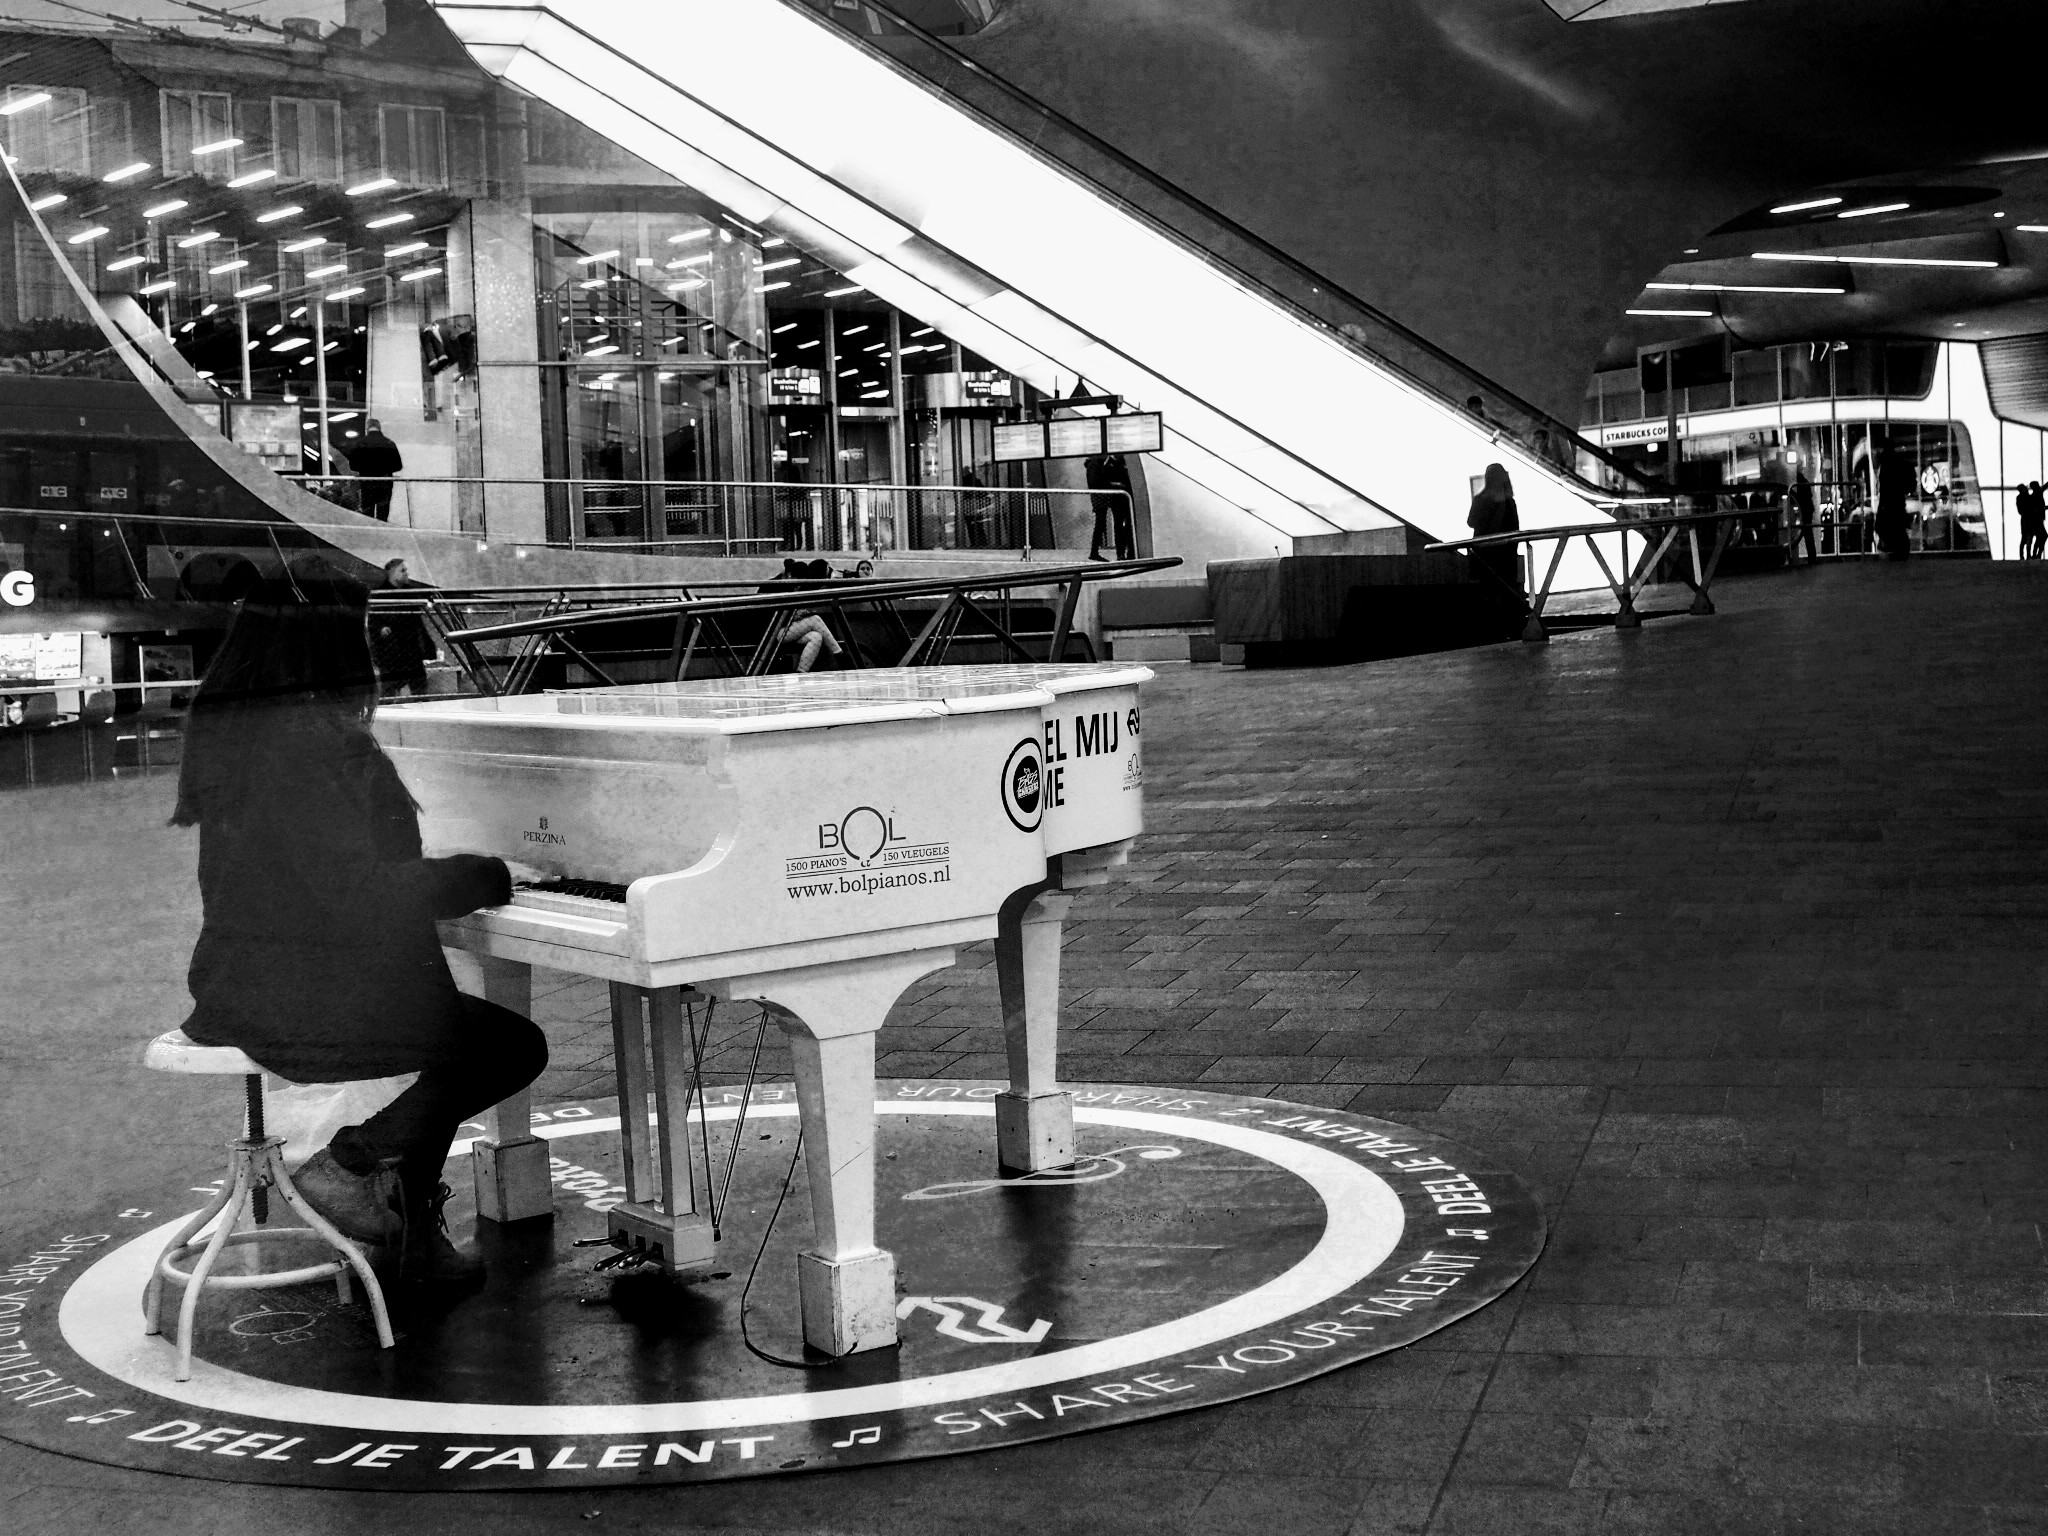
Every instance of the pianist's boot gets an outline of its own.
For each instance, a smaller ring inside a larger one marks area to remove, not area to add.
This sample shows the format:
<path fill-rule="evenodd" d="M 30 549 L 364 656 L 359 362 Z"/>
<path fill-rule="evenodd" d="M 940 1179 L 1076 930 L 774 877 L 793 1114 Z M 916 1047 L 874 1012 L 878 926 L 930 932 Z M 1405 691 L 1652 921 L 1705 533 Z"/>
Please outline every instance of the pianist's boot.
<path fill-rule="evenodd" d="M 481 1283 L 486 1266 L 480 1257 L 457 1248 L 448 1235 L 445 1207 L 453 1191 L 437 1179 L 402 1179 L 398 1189 L 404 1229 L 398 1241 L 397 1277 L 403 1282 L 453 1286 Z"/>
<path fill-rule="evenodd" d="M 394 1204 L 397 1185 L 396 1162 L 373 1163 L 367 1172 L 356 1173 L 337 1160 L 330 1146 L 312 1155 L 292 1177 L 293 1188 L 345 1236 L 367 1243 L 385 1243 L 399 1238 L 401 1223 Z"/>

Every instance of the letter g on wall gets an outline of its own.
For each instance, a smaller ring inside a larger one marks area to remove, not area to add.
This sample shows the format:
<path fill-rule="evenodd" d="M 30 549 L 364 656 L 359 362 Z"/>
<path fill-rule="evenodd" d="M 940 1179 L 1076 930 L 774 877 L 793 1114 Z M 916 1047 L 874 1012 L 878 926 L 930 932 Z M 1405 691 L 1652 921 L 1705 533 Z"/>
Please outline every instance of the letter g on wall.
<path fill-rule="evenodd" d="M 25 607 L 33 602 L 36 594 L 33 574 L 25 570 L 18 570 L 0 573 L 0 599 L 10 606 Z"/>

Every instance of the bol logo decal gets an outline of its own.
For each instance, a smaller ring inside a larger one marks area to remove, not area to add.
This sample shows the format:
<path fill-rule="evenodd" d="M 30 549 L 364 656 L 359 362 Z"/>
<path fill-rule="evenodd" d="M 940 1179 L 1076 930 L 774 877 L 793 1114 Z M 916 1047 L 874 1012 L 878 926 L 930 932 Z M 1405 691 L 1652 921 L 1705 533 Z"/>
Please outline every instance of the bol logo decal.
<path fill-rule="evenodd" d="M 1044 807 L 1042 749 L 1036 738 L 1026 738 L 1012 749 L 1002 770 L 1001 793 L 1004 808 L 1009 818 L 1021 831 L 1032 832 L 1039 827 Z"/>
<path fill-rule="evenodd" d="M 891 842 L 901 840 L 894 837 L 891 820 L 872 807 L 856 807 L 842 821 L 839 828 L 839 843 L 845 852 L 865 866 Z"/>

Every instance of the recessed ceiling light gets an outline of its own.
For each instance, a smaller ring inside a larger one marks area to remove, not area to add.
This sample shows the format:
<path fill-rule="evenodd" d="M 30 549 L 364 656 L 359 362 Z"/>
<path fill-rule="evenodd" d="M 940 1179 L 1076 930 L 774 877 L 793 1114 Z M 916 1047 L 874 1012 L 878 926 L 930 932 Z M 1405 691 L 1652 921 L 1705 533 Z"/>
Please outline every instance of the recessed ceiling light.
<path fill-rule="evenodd" d="M 302 337 L 292 337 L 273 345 L 272 351 L 282 353 L 287 352 L 310 345 L 310 338 Z"/>
<path fill-rule="evenodd" d="M 237 258 L 208 268 L 210 275 L 218 275 L 245 268 L 251 263 L 246 259 Z"/>
<path fill-rule="evenodd" d="M 387 260 L 429 249 L 429 243 L 423 240 L 416 240 L 394 247 L 386 248 L 384 255 Z"/>
<path fill-rule="evenodd" d="M 340 262 L 307 271 L 305 275 L 309 281 L 340 274 L 348 271 L 348 263 Z"/>
<path fill-rule="evenodd" d="M 349 196 L 361 196 L 398 185 L 396 178 L 384 176 L 345 188 L 345 194 Z"/>
<path fill-rule="evenodd" d="M 762 272 L 777 270 L 800 264 L 802 258 L 798 257 L 782 258 L 772 262 L 757 264 L 756 270 Z"/>
<path fill-rule="evenodd" d="M 1901 201 L 1890 203 L 1871 205 L 1845 210 L 1832 216 L 1838 219 L 1850 219 L 1905 210 L 1911 206 L 1909 202 Z"/>
<path fill-rule="evenodd" d="M 2048 233 L 2048 225 L 2038 224 L 2019 224 L 2014 226 L 2015 230 L 2019 232 L 2042 233 Z"/>
<path fill-rule="evenodd" d="M 40 211 L 60 205 L 67 201 L 66 195 L 61 193 L 49 193 L 30 202 L 27 206 L 33 211 Z"/>
<path fill-rule="evenodd" d="M 756 285 L 753 291 L 757 294 L 763 294 L 792 286 L 788 281 L 779 281 L 765 284 Z"/>
<path fill-rule="evenodd" d="M 618 352 L 620 348 L 615 344 L 608 343 L 603 345 L 586 349 L 583 357 L 595 357 L 607 355 Z"/>
<path fill-rule="evenodd" d="M 1827 196 L 1818 198 L 1803 200 L 1775 206 L 1769 209 L 1770 214 L 1780 215 L 1812 210 L 1840 204 L 1844 199 L 1839 196 Z"/>
<path fill-rule="evenodd" d="M 188 207 L 188 201 L 181 199 L 173 199 L 143 210 L 143 218 L 148 219 L 157 219 Z"/>
<path fill-rule="evenodd" d="M 111 232 L 107 226 L 92 226 L 67 237 L 67 243 L 74 246 L 89 244 Z"/>
<path fill-rule="evenodd" d="M 863 285 L 851 285 L 843 287 L 825 291 L 822 297 L 833 297 L 849 295 L 866 291 Z"/>
<path fill-rule="evenodd" d="M 147 172 L 151 167 L 150 162 L 135 162 L 120 167 L 105 174 L 102 179 L 108 184 L 116 184 Z"/>
<path fill-rule="evenodd" d="M 622 253 L 617 249 L 601 252 L 576 258 L 579 264 L 587 266 L 616 258 Z"/>
<path fill-rule="evenodd" d="M 437 266 L 431 266 L 398 275 L 401 282 L 418 282 L 440 274 L 444 270 Z"/>
<path fill-rule="evenodd" d="M 402 212 L 382 216 L 376 219 L 366 221 L 364 227 L 368 229 L 380 229 L 411 221 L 413 215 L 409 212 Z"/>
<path fill-rule="evenodd" d="M 273 285 L 265 282 L 242 289 L 236 290 L 234 296 L 239 300 L 253 297 L 273 291 Z"/>
<path fill-rule="evenodd" d="M 144 264 L 148 259 L 144 256 L 139 254 L 126 257 L 107 263 L 104 270 L 111 272 L 122 271 Z"/>
<path fill-rule="evenodd" d="M 230 137 L 194 147 L 191 152 L 195 157 L 226 151 L 241 146 L 244 141 L 238 137 Z"/>
<path fill-rule="evenodd" d="M 225 184 L 232 189 L 239 189 L 258 184 L 276 177 L 277 173 L 274 168 L 265 167 L 245 173 L 230 180 Z"/>
<path fill-rule="evenodd" d="M 177 240 L 176 244 L 179 249 L 192 249 L 220 238 L 217 231 L 209 230 L 195 233 L 189 236 Z"/>
<path fill-rule="evenodd" d="M 150 295 L 171 290 L 176 287 L 176 281 L 172 279 L 164 279 L 153 283 L 145 285 L 136 291 L 143 295 Z"/>
<path fill-rule="evenodd" d="M 323 296 L 324 301 L 336 301 L 360 295 L 367 291 L 365 287 L 358 286 L 345 288 L 328 293 Z"/>
<path fill-rule="evenodd" d="M 1968 259 L 1862 256 L 1844 256 L 1810 253 L 1753 252 L 1750 259 L 1855 265 L 1986 269 L 1997 268 L 2001 263 L 1988 259 Z"/>
<path fill-rule="evenodd" d="M 265 224 L 279 221 L 304 212 L 302 205 L 284 205 L 257 215 L 257 222 Z"/>
<path fill-rule="evenodd" d="M 1689 291 L 1819 295 L 1842 295 L 1847 291 L 1839 287 L 1715 283 L 1652 282 L 1645 284 L 1646 291 Z"/>
<path fill-rule="evenodd" d="M 289 254 L 295 254 L 314 249 L 328 243 L 326 239 L 319 237 L 303 238 L 281 246 L 283 252 Z"/>
<path fill-rule="evenodd" d="M 709 227 L 670 236 L 667 242 L 673 244 L 683 244 L 709 238 L 711 231 Z"/>
<path fill-rule="evenodd" d="M 0 105 L 0 116 L 12 116 L 49 102 L 53 99 L 51 93 L 46 91 L 35 91 Z"/>
<path fill-rule="evenodd" d="M 1696 309 L 1631 308 L 1626 311 L 1627 315 L 1647 317 L 1671 317 L 1710 318 L 1714 314 L 1712 310 Z"/>

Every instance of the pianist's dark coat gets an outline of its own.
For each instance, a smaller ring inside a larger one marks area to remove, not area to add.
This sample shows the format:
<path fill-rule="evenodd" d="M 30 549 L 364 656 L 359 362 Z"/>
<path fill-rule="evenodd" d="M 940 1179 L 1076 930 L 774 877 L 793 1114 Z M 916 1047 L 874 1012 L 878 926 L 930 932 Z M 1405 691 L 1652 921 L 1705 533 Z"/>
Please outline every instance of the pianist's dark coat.
<path fill-rule="evenodd" d="M 183 1028 L 195 1042 L 239 1046 L 265 1067 L 293 1081 L 341 1081 L 395 1075 L 447 1060 L 459 1014 L 458 995 L 436 933 L 435 921 L 510 900 L 510 878 L 502 860 L 474 855 L 424 859 L 415 807 L 392 766 L 364 727 L 326 710 L 281 709 L 264 730 L 248 734 L 248 756 L 237 776 L 245 791 L 232 813 L 204 817 L 198 869 L 205 918 L 187 978 L 197 1006 Z"/>

